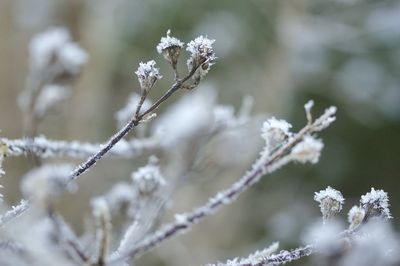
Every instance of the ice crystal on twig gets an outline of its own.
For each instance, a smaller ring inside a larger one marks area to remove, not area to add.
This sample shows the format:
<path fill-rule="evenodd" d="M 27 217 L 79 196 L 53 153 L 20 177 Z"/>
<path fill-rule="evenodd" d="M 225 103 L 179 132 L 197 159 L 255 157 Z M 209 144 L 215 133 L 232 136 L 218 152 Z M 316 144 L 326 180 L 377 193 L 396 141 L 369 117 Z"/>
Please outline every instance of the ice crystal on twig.
<path fill-rule="evenodd" d="M 141 62 L 140 62 L 139 66 L 136 72 L 134 73 L 137 75 L 140 86 L 142 90 L 143 91 L 147 93 L 154 85 L 156 81 L 162 78 L 162 77 L 159 72 L 159 71 L 160 70 L 155 67 L 156 62 L 153 60 L 151 60 L 145 63 Z"/>
<path fill-rule="evenodd" d="M 389 206 L 389 200 L 388 195 L 385 191 L 381 190 L 376 190 L 373 188 L 371 188 L 371 191 L 362 196 L 361 197 L 360 202 L 366 212 L 364 219 L 364 220 L 368 220 L 369 218 L 376 217 L 387 219 L 392 218 L 390 213 Z"/>
<path fill-rule="evenodd" d="M 320 203 L 320 207 L 324 220 L 325 221 L 331 218 L 341 211 L 343 203 L 344 203 L 344 199 L 340 191 L 334 189 L 329 186 L 324 190 L 319 191 L 321 192 L 315 192 L 314 200 Z"/>

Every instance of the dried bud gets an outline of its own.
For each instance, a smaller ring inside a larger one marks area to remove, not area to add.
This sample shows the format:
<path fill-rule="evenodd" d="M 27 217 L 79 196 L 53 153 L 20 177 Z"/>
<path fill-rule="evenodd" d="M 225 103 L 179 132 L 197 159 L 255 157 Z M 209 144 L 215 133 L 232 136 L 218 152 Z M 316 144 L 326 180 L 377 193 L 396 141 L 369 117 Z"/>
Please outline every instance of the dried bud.
<path fill-rule="evenodd" d="M 191 57 L 188 59 L 187 64 L 189 71 L 191 71 L 196 68 L 197 70 L 193 77 L 196 80 L 201 80 L 208 72 L 210 68 L 215 62 L 216 58 L 212 45 L 216 40 L 211 40 L 206 37 L 200 36 L 188 43 L 186 50 L 191 53 Z"/>
<path fill-rule="evenodd" d="M 360 202 L 366 213 L 364 219 L 366 221 L 371 218 L 374 217 L 386 219 L 392 218 L 390 213 L 389 206 L 389 200 L 388 196 L 386 192 L 382 190 L 376 190 L 373 188 L 371 188 L 371 191 L 362 196 L 361 197 Z"/>
<path fill-rule="evenodd" d="M 151 157 L 148 164 L 145 166 L 140 168 L 135 172 L 133 172 L 131 176 L 134 184 L 138 191 L 142 195 L 148 195 L 154 193 L 158 188 L 166 183 L 164 178 L 161 173 L 156 157 Z"/>
<path fill-rule="evenodd" d="M 156 81 L 162 78 L 162 77 L 159 72 L 159 71 L 155 66 L 156 62 L 153 60 L 151 60 L 146 63 L 140 62 L 139 67 L 135 73 L 137 75 L 142 91 L 143 92 L 147 93 L 154 85 Z"/>
<path fill-rule="evenodd" d="M 365 211 L 362 207 L 356 206 L 354 206 L 349 210 L 348 215 L 348 221 L 350 224 L 349 228 L 352 229 L 354 229 L 359 226 L 362 222 L 365 216 Z"/>
<path fill-rule="evenodd" d="M 158 53 L 163 55 L 166 60 L 171 63 L 171 64 L 175 69 L 180 53 L 180 52 L 184 45 L 185 44 L 178 39 L 170 36 L 171 32 L 170 30 L 167 31 L 167 35 L 166 37 L 162 37 L 159 44 L 158 44 L 156 48 Z"/>
<path fill-rule="evenodd" d="M 320 209 L 323 216 L 324 221 L 326 221 L 330 219 L 335 216 L 335 215 L 341 211 L 343 203 L 344 203 L 344 199 L 340 191 L 334 189 L 329 186 L 324 190 L 319 191 L 321 192 L 315 192 L 314 200 L 320 203 Z"/>
<path fill-rule="evenodd" d="M 268 152 L 271 152 L 282 144 L 287 138 L 291 136 L 291 132 L 289 130 L 293 126 L 284 120 L 279 120 L 274 117 L 273 117 L 264 122 L 262 129 L 262 133 L 261 136 L 265 139 L 266 143 L 266 147 Z"/>
<path fill-rule="evenodd" d="M 291 152 L 291 156 L 293 160 L 303 163 L 309 162 L 314 164 L 318 162 L 323 145 L 322 141 L 311 136 L 305 136 L 302 141 L 295 146 L 294 147 Z"/>

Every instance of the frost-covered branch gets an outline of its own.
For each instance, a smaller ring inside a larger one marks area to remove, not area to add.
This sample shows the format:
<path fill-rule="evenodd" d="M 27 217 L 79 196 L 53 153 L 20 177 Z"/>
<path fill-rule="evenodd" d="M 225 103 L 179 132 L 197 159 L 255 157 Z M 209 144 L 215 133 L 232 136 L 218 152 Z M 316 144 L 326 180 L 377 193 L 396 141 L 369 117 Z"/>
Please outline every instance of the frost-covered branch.
<path fill-rule="evenodd" d="M 6 224 L 10 221 L 24 213 L 25 211 L 29 209 L 29 201 L 25 200 L 21 200 L 21 201 L 18 205 L 14 206 L 4 214 L 5 215 L 0 216 L 0 228 Z"/>
<path fill-rule="evenodd" d="M 208 216 L 214 213 L 222 206 L 229 204 L 252 185 L 259 181 L 261 177 L 276 170 L 291 161 L 307 162 L 308 161 L 314 163 L 318 160 L 321 147 L 320 143 L 314 144 L 311 134 L 318 132 L 330 125 L 335 119 L 334 115 L 336 111 L 336 107 L 329 107 L 325 113 L 315 120 L 307 125 L 296 134 L 293 135 L 287 131 L 288 127 L 281 128 L 280 124 L 276 127 L 268 124 L 266 130 L 272 130 L 274 134 L 271 135 L 264 131 L 266 137 L 274 138 L 277 136 L 276 131 L 282 130 L 282 134 L 286 134 L 287 139 L 277 148 L 272 153 L 267 149 L 265 149 L 249 171 L 228 189 L 218 192 L 214 197 L 210 198 L 206 204 L 191 211 L 183 214 L 177 215 L 175 221 L 169 224 L 164 225 L 157 231 L 133 247 L 128 251 L 114 256 L 109 260 L 110 264 L 114 264 L 127 258 L 134 258 L 153 248 L 171 237 L 188 229 L 193 225 Z M 306 108 L 306 113 L 310 110 Z"/>
<path fill-rule="evenodd" d="M 93 143 L 74 141 L 69 141 L 49 140 L 42 136 L 31 139 L 0 139 L 0 143 L 4 144 L 6 148 L 5 152 L 8 157 L 21 156 L 29 154 L 34 154 L 42 158 L 58 157 L 65 156 L 80 158 L 84 158 L 93 155 L 100 149 L 102 144 L 98 143 Z M 154 137 L 150 138 L 142 139 L 135 139 L 128 141 L 121 140 L 106 154 L 113 157 L 130 158 L 134 158 L 141 155 L 144 151 L 156 149 L 159 145 L 158 139 Z"/>
<path fill-rule="evenodd" d="M 230 260 L 225 263 L 210 264 L 206 266 L 270 266 L 281 265 L 300 259 L 304 257 L 309 256 L 315 251 L 313 245 L 306 245 L 308 246 L 301 247 L 291 250 L 281 250 L 279 253 L 270 255 L 264 255 L 263 252 L 252 254 L 247 258 L 243 259 L 238 259 Z"/>

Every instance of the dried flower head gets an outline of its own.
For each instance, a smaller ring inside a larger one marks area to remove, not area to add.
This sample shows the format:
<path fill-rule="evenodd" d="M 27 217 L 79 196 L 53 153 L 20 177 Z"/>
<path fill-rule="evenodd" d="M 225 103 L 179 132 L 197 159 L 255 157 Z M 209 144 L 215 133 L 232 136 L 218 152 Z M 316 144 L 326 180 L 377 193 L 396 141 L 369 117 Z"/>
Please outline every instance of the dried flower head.
<path fill-rule="evenodd" d="M 189 71 L 192 71 L 194 69 L 198 69 L 193 77 L 195 80 L 199 80 L 203 78 L 208 72 L 211 66 L 215 63 L 216 57 L 212 46 L 215 41 L 207 38 L 207 37 L 200 36 L 188 43 L 186 50 L 191 53 L 191 57 L 188 59 L 187 64 Z"/>
<path fill-rule="evenodd" d="M 274 117 L 273 117 L 264 122 L 262 129 L 262 133 L 261 136 L 265 139 L 266 143 L 266 147 L 268 152 L 272 151 L 278 147 L 286 140 L 291 136 L 290 128 L 293 126 L 284 120 L 279 120 Z"/>
<path fill-rule="evenodd" d="M 385 191 L 381 190 L 376 190 L 373 188 L 371 188 L 371 191 L 362 196 L 361 197 L 360 202 L 366 213 L 364 220 L 369 219 L 373 217 L 376 217 L 386 219 L 392 218 L 390 213 L 389 206 L 389 200 L 388 195 Z"/>
<path fill-rule="evenodd" d="M 334 189 L 329 186 L 324 190 L 319 191 L 321 192 L 315 192 L 314 199 L 316 201 L 320 203 L 320 209 L 323 216 L 324 221 L 325 221 L 331 218 L 341 211 L 343 203 L 344 203 L 344 199 L 340 191 Z"/>
<path fill-rule="evenodd" d="M 167 31 L 167 35 L 166 37 L 162 37 L 159 44 L 158 44 L 156 48 L 158 53 L 163 55 L 166 60 L 171 63 L 171 65 L 175 68 L 176 65 L 180 54 L 180 52 L 184 45 L 185 44 L 178 39 L 170 36 L 171 32 L 170 30 Z"/>
<path fill-rule="evenodd" d="M 324 146 L 322 141 L 313 137 L 308 135 L 303 138 L 303 140 L 294 147 L 291 152 L 291 158 L 296 161 L 303 163 L 309 162 L 314 164 L 318 162 L 322 148 Z"/>
<path fill-rule="evenodd" d="M 150 157 L 149 162 L 146 166 L 140 168 L 135 172 L 133 172 L 131 176 L 134 184 L 138 191 L 142 195 L 148 195 L 153 193 L 161 186 L 165 185 L 165 180 L 160 171 L 158 163 L 158 159 L 155 157 Z"/>
<path fill-rule="evenodd" d="M 136 72 L 134 73 L 137 75 L 142 91 L 147 93 L 154 85 L 156 81 L 162 78 L 162 77 L 159 72 L 159 71 L 160 70 L 155 67 L 156 62 L 153 60 L 151 60 L 146 63 L 141 62 Z"/>
<path fill-rule="evenodd" d="M 348 221 L 350 224 L 350 229 L 353 229 L 359 226 L 362 222 L 365 216 L 365 211 L 362 207 L 354 205 L 349 211 L 348 214 Z"/>
<path fill-rule="evenodd" d="M 37 72 L 47 72 L 51 69 L 53 71 L 58 70 L 52 75 L 56 75 L 51 79 L 57 79 L 57 76 L 76 76 L 80 71 L 82 66 L 87 62 L 88 58 L 87 53 L 77 44 L 71 41 L 70 33 L 64 28 L 52 28 L 45 32 L 36 35 L 32 40 L 29 47 L 31 64 L 32 69 Z"/>

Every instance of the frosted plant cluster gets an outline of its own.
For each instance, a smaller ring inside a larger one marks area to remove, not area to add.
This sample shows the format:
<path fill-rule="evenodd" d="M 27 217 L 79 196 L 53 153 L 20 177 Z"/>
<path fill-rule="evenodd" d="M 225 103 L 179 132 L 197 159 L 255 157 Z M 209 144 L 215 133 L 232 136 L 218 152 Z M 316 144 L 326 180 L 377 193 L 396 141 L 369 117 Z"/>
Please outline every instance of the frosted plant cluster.
<path fill-rule="evenodd" d="M 6 175 L 3 161 L 20 156 L 27 156 L 34 165 L 21 179 L 20 187 L 25 198 L 14 206 L 7 206 L 6 200 L 0 203 L 3 210 L 0 215 L 0 265 L 14 266 L 37 265 L 60 265 L 121 266 L 134 265 L 139 257 L 174 237 L 189 232 L 192 227 L 215 214 L 226 205 L 233 204 L 235 200 L 264 177 L 291 162 L 315 164 L 319 161 L 324 144 L 317 135 L 335 121 L 336 107 L 329 107 L 317 118 L 312 117 L 313 100 L 304 105 L 307 124 L 296 132 L 287 121 L 271 117 L 264 122 L 259 136 L 265 140 L 258 157 L 244 174 L 230 185 L 218 191 L 201 205 L 176 215 L 169 223 L 162 224 L 162 218 L 171 204 L 173 195 L 190 171 L 196 170 L 197 155 L 206 150 L 214 152 L 218 149 L 211 144 L 202 151 L 200 143 L 211 142 L 218 137 L 226 137 L 233 133 L 240 138 L 245 138 L 241 130 L 260 117 L 251 114 L 252 96 L 245 97 L 240 109 L 218 103 L 216 92 L 209 86 L 199 87 L 217 59 L 213 46 L 215 40 L 200 36 L 185 44 L 168 31 L 166 37 L 162 37 L 156 49 L 170 65 L 174 76 L 172 85 L 155 101 L 150 100 L 151 90 L 162 77 L 154 59 L 140 64 L 135 73 L 141 90 L 132 92 L 126 104 L 115 115 L 119 130 L 103 143 L 59 140 L 51 140 L 39 132 L 38 126 L 48 113 L 72 93 L 70 88 L 79 77 L 88 58 L 87 52 L 76 43 L 65 28 L 53 28 L 34 37 L 30 44 L 30 66 L 27 83 L 18 100 L 24 115 L 25 136 L 15 139 L 0 137 L 0 176 Z M 335 255 L 340 265 L 396 265 L 400 260 L 394 251 L 399 244 L 386 220 L 391 218 L 387 192 L 373 189 L 361 197 L 360 205 L 352 207 L 348 214 L 349 227 L 345 229 L 337 219 L 345 201 L 340 191 L 328 187 L 316 193 L 314 198 L 319 204 L 323 218 L 309 229 L 305 239 L 306 245 L 290 250 L 279 250 L 278 242 L 247 255 L 210 265 L 282 265 L 313 254 L 312 258 L 330 261 Z M 78 179 L 98 163 L 109 158 L 132 160 L 149 156 L 146 165 L 132 169 L 131 178 L 114 183 L 100 195 L 93 195 L 90 201 L 91 213 L 82 235 L 78 235 L 60 213 L 57 203 L 64 193 L 78 193 Z M 194 90 L 159 115 L 155 112 L 176 92 Z M 188 71 L 182 74 L 178 67 L 179 59 L 186 50 Z M 85 159 L 80 165 L 74 166 L 64 162 L 65 157 Z M 373 257 L 367 260 L 363 255 L 365 251 Z M 373 243 L 382 243 L 375 249 Z M 133 131 L 135 136 L 127 137 Z"/>

